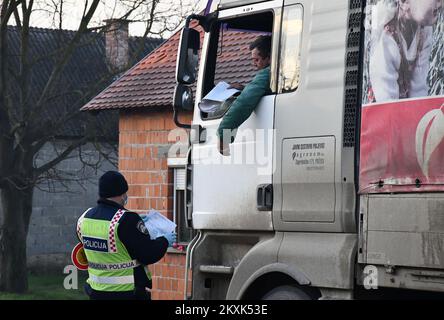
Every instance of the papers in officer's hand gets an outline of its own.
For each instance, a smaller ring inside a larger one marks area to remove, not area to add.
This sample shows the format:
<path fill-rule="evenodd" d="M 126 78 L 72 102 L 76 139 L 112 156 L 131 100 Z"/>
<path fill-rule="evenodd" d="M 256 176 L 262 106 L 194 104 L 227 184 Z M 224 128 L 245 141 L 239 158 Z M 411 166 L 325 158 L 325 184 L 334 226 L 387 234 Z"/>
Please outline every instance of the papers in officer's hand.
<path fill-rule="evenodd" d="M 147 215 L 143 219 L 143 220 L 149 232 L 151 239 L 155 239 L 166 234 L 174 232 L 176 228 L 176 224 L 157 211 L 153 210 L 150 210 Z"/>
<path fill-rule="evenodd" d="M 225 101 L 227 99 L 235 94 L 236 93 L 241 91 L 233 88 L 229 89 L 227 89 L 231 86 L 229 84 L 221 80 L 203 99 L 221 102 Z"/>

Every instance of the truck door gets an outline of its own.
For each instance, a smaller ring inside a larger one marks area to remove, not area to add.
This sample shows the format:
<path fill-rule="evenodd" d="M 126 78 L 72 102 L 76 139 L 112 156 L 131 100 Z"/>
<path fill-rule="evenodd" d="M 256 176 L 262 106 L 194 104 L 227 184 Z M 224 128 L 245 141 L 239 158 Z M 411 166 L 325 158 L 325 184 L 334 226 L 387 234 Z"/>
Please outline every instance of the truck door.
<path fill-rule="evenodd" d="M 345 173 L 341 170 L 342 157 L 345 153 L 342 142 L 344 113 L 344 90 L 348 2 L 335 1 L 285 1 L 278 68 L 277 91 L 275 114 L 276 142 L 275 150 L 276 158 L 275 162 L 276 167 L 274 179 L 274 217 L 279 230 L 321 231 L 320 223 L 326 225 L 335 223 L 335 213 L 341 210 L 342 181 L 352 182 L 353 178 L 353 154 L 350 152 L 349 176 L 340 177 Z"/>
<path fill-rule="evenodd" d="M 193 144 L 192 154 L 193 172 L 193 227 L 197 229 L 264 230 L 272 230 L 271 209 L 258 211 L 258 186 L 272 186 L 272 152 L 275 94 L 271 93 L 263 98 L 250 117 L 239 127 L 234 141 L 230 146 L 230 156 L 223 156 L 218 152 L 216 131 L 226 110 L 226 105 L 211 112 L 205 112 L 195 107 L 193 125 L 201 125 L 205 131 L 202 141 Z M 219 11 L 219 22 L 214 25 L 211 32 L 206 35 L 200 70 L 197 97 L 198 103 L 220 80 L 230 84 L 236 82 L 246 84 L 251 81 L 257 71 L 253 68 L 249 46 L 259 35 L 266 34 L 271 35 L 273 44 L 272 60 L 277 51 L 276 45 L 278 38 L 275 34 L 278 23 L 282 1 L 270 1 L 275 9 L 270 8 L 270 2 L 250 5 Z M 272 61 L 271 75 L 276 67 Z"/>

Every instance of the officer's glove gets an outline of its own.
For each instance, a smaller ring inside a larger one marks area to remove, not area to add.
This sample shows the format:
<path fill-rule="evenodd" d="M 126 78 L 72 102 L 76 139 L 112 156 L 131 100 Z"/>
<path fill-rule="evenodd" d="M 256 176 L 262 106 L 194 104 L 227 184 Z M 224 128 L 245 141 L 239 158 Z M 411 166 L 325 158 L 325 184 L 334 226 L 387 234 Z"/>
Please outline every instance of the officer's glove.
<path fill-rule="evenodd" d="M 171 232 L 173 233 L 163 235 L 163 237 L 165 237 L 166 238 L 168 242 L 168 246 L 171 247 L 172 247 L 175 242 L 176 242 L 177 238 L 177 234 L 175 232 Z"/>

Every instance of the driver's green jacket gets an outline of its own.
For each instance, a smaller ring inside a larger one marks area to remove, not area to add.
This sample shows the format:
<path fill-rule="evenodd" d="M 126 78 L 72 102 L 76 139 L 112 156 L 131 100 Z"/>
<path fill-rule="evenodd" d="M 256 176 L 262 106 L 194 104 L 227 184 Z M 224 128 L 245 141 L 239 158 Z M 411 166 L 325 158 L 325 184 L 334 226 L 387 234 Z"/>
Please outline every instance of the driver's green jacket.
<path fill-rule="evenodd" d="M 223 130 L 227 129 L 231 130 L 236 129 L 245 121 L 248 119 L 260 101 L 263 96 L 268 94 L 271 92 L 270 87 L 270 67 L 268 66 L 258 72 L 250 83 L 244 88 L 242 92 L 237 98 L 224 116 L 217 130 L 217 134 L 221 139 L 223 136 Z"/>

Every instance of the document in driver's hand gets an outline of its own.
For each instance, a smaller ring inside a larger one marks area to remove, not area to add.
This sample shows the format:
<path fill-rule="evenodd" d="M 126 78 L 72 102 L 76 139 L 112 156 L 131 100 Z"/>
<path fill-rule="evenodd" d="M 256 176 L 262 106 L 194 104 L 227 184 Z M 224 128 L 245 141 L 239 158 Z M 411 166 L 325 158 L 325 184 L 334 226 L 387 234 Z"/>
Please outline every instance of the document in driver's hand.
<path fill-rule="evenodd" d="M 220 102 L 222 102 L 229 98 L 238 92 L 240 92 L 240 90 L 233 88 L 227 89 L 231 86 L 229 84 L 223 81 L 221 81 L 202 99 L 205 100 L 210 100 Z"/>

